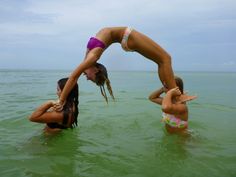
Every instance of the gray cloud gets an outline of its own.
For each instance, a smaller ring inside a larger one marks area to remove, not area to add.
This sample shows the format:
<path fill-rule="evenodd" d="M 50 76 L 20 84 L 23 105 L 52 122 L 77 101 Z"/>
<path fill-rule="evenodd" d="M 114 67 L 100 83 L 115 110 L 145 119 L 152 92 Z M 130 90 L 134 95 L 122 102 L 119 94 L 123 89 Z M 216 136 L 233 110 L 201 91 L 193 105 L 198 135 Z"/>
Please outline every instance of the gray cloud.
<path fill-rule="evenodd" d="M 73 0 L 68 1 L 62 0 L 54 0 L 50 1 L 44 0 L 37 1 L 33 0 L 11 1 L 0 1 L 0 62 L 2 67 L 11 67 L 20 60 L 25 63 L 23 67 L 58 68 L 67 68 L 71 69 L 83 59 L 87 39 L 101 28 L 105 26 L 131 26 L 146 34 L 163 46 L 172 56 L 175 70 L 198 70 L 199 65 L 195 65 L 196 61 L 202 63 L 209 62 L 200 66 L 203 67 L 217 60 L 221 65 L 220 70 L 228 70 L 230 65 L 222 64 L 235 59 L 236 53 L 233 51 L 236 46 L 236 38 L 234 34 L 236 29 L 236 2 L 232 0 L 226 0 L 223 4 L 221 0 L 174 0 L 170 1 L 152 0 L 144 0 L 140 1 L 132 0 L 111 1 L 103 0 L 94 0 L 93 2 Z M 141 56 L 135 54 L 125 53 L 121 50 L 119 45 L 115 45 L 103 54 L 102 61 L 114 70 L 119 69 L 143 69 L 152 70 L 157 69 L 155 65 L 147 60 L 143 60 Z M 51 65 L 47 64 L 46 60 L 59 61 Z M 37 66 L 34 65 L 32 58 L 38 58 Z M 119 58 L 124 64 L 109 58 Z M 70 58 L 71 64 L 68 64 L 68 57 Z"/>
<path fill-rule="evenodd" d="M 1 1 L 0 4 L 0 23 L 14 23 L 18 24 L 23 23 L 48 23 L 52 22 L 52 19 L 53 15 L 51 14 L 39 14 L 33 13 L 27 10 L 27 8 L 29 8 L 31 4 L 27 1 L 23 1 Z"/>

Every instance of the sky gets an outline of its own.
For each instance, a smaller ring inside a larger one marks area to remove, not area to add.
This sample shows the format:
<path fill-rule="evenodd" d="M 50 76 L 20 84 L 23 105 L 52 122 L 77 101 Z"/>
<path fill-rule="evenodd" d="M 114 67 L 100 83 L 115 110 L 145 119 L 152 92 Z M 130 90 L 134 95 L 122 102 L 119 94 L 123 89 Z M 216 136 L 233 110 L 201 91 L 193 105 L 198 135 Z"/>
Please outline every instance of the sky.
<path fill-rule="evenodd" d="M 113 0 L 91 0 L 93 1 L 82 0 L 0 0 L 0 69 L 58 69 L 73 70 L 83 61 L 87 43 L 90 37 L 95 35 L 102 27 L 121 26 L 129 26 L 145 34 L 151 38 L 164 48 L 172 56 L 172 65 L 174 71 L 211 71 L 236 72 L 236 0 L 121 0 L 117 1 Z M 117 43 L 110 46 L 104 53 L 99 61 L 107 66 L 108 70 L 128 70 L 155 71 L 157 68 L 156 64 L 135 52 L 125 52 Z"/>

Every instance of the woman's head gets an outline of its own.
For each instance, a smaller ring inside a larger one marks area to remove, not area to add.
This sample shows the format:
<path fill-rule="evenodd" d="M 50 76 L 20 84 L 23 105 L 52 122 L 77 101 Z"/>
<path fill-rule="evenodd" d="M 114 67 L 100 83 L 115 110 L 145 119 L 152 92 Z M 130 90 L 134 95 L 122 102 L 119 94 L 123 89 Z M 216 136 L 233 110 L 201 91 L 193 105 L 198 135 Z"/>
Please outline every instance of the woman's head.
<path fill-rule="evenodd" d="M 107 71 L 104 65 L 100 64 L 101 63 L 96 63 L 96 64 L 90 67 L 84 71 L 84 75 L 86 75 L 88 81 L 89 80 L 90 80 L 95 83 L 99 86 L 104 84 L 105 81 L 108 76 Z"/>
<path fill-rule="evenodd" d="M 96 73 L 98 72 L 98 68 L 94 65 L 88 68 L 84 71 L 84 75 L 86 76 L 87 80 L 91 80 L 93 82 L 97 81 L 96 80 Z"/>
<path fill-rule="evenodd" d="M 179 77 L 177 76 L 175 76 L 175 81 L 177 86 L 183 95 L 184 87 L 183 80 Z"/>
<path fill-rule="evenodd" d="M 77 82 L 70 92 L 67 98 L 67 102 L 69 100 L 78 99 L 78 85 Z M 63 78 L 59 80 L 58 82 L 57 91 L 58 89 L 58 94 L 59 96 L 62 90 L 63 90 L 65 85 L 68 80 L 68 78 Z"/>
<path fill-rule="evenodd" d="M 99 86 L 105 85 L 104 84 L 108 78 L 108 74 L 105 66 L 99 63 L 96 63 L 95 65 L 95 69 L 96 67 L 97 69 L 95 80 L 95 83 Z"/>
<path fill-rule="evenodd" d="M 97 84 L 100 88 L 101 92 L 107 103 L 108 101 L 105 90 L 104 85 L 105 83 L 107 86 L 107 88 L 112 98 L 114 99 L 113 93 L 112 90 L 108 76 L 108 74 L 105 66 L 99 63 L 96 63 L 96 64 L 89 68 L 85 70 L 84 74 L 86 75 L 87 79 L 92 81 Z"/>

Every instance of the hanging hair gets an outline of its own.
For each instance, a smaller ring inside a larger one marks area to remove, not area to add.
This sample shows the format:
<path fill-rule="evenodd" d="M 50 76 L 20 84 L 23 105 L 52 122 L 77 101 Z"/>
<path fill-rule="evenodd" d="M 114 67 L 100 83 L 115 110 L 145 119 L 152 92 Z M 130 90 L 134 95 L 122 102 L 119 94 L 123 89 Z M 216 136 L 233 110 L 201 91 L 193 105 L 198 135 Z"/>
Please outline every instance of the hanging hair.
<path fill-rule="evenodd" d="M 177 86 L 183 95 L 184 87 L 183 80 L 179 77 L 177 76 L 175 76 L 175 81 Z"/>
<path fill-rule="evenodd" d="M 108 104 L 108 100 L 104 86 L 105 83 L 107 87 L 107 89 L 109 92 L 109 93 L 113 100 L 115 100 L 112 89 L 109 78 L 108 79 L 108 74 L 105 66 L 99 63 L 96 63 L 95 66 L 98 70 L 97 74 L 96 72 L 96 77 L 95 82 L 100 88 L 101 93 L 102 95 L 105 99 Z"/>
<path fill-rule="evenodd" d="M 70 92 L 66 100 L 66 102 L 64 106 L 63 107 L 63 117 L 64 115 L 63 121 L 63 125 L 67 124 L 68 122 L 69 115 L 73 109 L 74 106 L 75 110 L 72 113 L 73 118 L 71 123 L 70 128 L 72 128 L 78 125 L 78 121 L 77 119 L 79 112 L 78 106 L 79 102 L 78 100 L 79 94 L 78 84 L 76 83 L 72 90 Z M 68 80 L 68 78 L 63 78 L 58 81 L 58 86 L 62 91 L 65 85 Z"/>

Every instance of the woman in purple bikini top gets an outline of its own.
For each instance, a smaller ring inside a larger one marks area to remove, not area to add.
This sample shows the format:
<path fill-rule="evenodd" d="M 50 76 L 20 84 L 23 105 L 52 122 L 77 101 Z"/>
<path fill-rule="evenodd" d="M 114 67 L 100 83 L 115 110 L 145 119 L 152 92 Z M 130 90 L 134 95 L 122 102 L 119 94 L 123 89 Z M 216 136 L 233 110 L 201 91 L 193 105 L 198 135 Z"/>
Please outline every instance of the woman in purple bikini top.
<path fill-rule="evenodd" d="M 108 27 L 103 29 L 99 31 L 95 37 L 91 37 L 87 45 L 87 51 L 86 56 L 82 63 L 73 71 L 58 101 L 55 105 L 55 108 L 60 111 L 70 91 L 75 84 L 82 73 L 86 75 L 87 79 L 92 81 L 96 83 L 100 87 L 101 93 L 107 101 L 108 101 L 104 86 L 105 83 L 109 92 L 112 98 L 114 99 L 113 93 L 105 66 L 97 62 L 104 51 L 107 47 L 113 43 L 119 42 L 124 50 L 129 51 L 135 51 L 154 62 L 158 65 L 158 70 L 159 77 L 162 83 L 165 84 L 168 89 L 175 88 L 176 84 L 174 79 L 174 75 L 171 64 L 171 58 L 169 54 L 161 47 L 155 42 L 151 39 L 145 35 L 131 28 L 127 27 Z"/>

